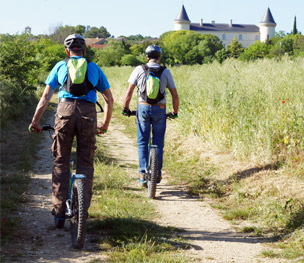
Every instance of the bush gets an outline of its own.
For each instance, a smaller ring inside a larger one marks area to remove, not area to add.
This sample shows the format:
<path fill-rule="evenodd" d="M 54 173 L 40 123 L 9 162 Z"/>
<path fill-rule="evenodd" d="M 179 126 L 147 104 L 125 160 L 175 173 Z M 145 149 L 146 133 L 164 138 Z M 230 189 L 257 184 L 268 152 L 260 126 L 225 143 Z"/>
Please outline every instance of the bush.
<path fill-rule="evenodd" d="M 268 56 L 270 52 L 271 46 L 265 43 L 258 41 L 256 42 L 248 47 L 249 48 L 245 50 L 244 53 L 241 54 L 240 59 L 246 61 L 253 61 L 257 59 L 264 58 Z"/>
<path fill-rule="evenodd" d="M 141 63 L 137 58 L 137 57 L 131 54 L 127 54 L 123 56 L 121 60 L 121 64 L 125 66 L 136 66 L 141 64 Z"/>
<path fill-rule="evenodd" d="M 5 125 L 7 120 L 18 117 L 23 111 L 33 96 L 36 89 L 36 84 L 38 80 L 39 66 L 40 65 L 36 58 L 36 49 L 33 43 L 28 38 L 26 35 L 0 35 L 0 73 L 1 77 L 0 86 L 0 107 L 1 111 L 0 115 L 1 119 L 1 126 Z"/>

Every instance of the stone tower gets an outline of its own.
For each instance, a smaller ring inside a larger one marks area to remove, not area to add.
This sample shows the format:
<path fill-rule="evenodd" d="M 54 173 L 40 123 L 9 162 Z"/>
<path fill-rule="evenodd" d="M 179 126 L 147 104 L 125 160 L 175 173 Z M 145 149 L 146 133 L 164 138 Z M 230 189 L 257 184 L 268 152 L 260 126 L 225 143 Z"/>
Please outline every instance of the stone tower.
<path fill-rule="evenodd" d="M 277 24 L 276 24 L 269 8 L 269 6 L 264 16 L 259 25 L 260 27 L 260 40 L 261 42 L 265 42 L 275 36 L 275 28 Z"/>
<path fill-rule="evenodd" d="M 30 35 L 31 35 L 31 27 L 27 26 L 26 28 L 25 26 L 25 34 Z"/>
<path fill-rule="evenodd" d="M 186 11 L 184 7 L 184 5 L 182 5 L 181 9 L 178 15 L 174 21 L 174 30 L 190 30 L 190 25 L 191 21 L 189 19 Z"/>

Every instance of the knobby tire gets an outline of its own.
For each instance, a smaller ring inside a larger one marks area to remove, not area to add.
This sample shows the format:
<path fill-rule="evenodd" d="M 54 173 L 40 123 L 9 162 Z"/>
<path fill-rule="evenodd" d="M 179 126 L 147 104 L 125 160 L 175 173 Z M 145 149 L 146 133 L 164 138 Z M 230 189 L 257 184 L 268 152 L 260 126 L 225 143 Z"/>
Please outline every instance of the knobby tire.
<path fill-rule="evenodd" d="M 85 190 L 85 185 L 84 180 L 76 179 L 73 185 L 72 195 L 71 199 L 73 215 L 74 215 L 71 219 L 71 232 L 72 244 L 73 248 L 78 249 L 79 249 L 83 248 L 85 240 L 86 226 L 87 213 L 86 209 Z"/>
<path fill-rule="evenodd" d="M 156 194 L 156 188 L 158 172 L 158 164 L 157 153 L 157 149 L 153 147 L 153 148 L 150 149 L 149 161 L 150 173 L 150 177 L 148 181 L 148 197 L 152 199 L 154 199 Z"/>

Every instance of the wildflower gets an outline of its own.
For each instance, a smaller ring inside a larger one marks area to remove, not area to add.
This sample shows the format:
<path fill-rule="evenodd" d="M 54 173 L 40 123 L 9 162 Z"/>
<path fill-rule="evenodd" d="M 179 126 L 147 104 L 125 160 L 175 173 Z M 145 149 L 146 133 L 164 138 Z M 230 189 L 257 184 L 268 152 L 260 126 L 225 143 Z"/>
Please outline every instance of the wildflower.
<path fill-rule="evenodd" d="M 283 100 L 282 103 L 285 103 L 285 100 Z"/>

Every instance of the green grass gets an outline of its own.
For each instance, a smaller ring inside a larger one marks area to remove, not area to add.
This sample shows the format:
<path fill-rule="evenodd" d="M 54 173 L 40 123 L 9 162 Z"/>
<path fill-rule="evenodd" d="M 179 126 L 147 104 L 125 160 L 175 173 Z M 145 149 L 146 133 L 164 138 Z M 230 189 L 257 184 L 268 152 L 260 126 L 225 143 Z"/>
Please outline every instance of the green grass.
<path fill-rule="evenodd" d="M 27 202 L 28 198 L 26 193 L 28 185 L 30 182 L 30 171 L 35 160 L 36 156 L 37 147 L 42 138 L 41 135 L 31 134 L 28 131 L 28 127 L 35 109 L 36 101 L 33 101 L 32 104 L 27 111 L 25 111 L 23 116 L 8 123 L 1 129 L 1 171 L 0 182 L 1 204 L 1 245 L 5 245 L 9 241 L 15 242 L 13 238 L 14 233 L 18 230 L 18 225 L 20 221 L 17 211 L 22 203 Z M 50 113 L 47 111 L 46 116 Z"/>
<path fill-rule="evenodd" d="M 127 174 L 125 169 L 116 164 L 115 159 L 107 157 L 107 149 L 102 145 L 102 140 L 98 140 L 95 162 L 95 172 L 92 203 L 89 211 L 90 217 L 88 221 L 88 232 L 93 234 L 97 237 L 93 241 L 98 243 L 102 251 L 106 252 L 109 262 L 189 262 L 190 259 L 182 255 L 181 251 L 190 247 L 189 245 L 179 238 L 177 234 L 180 230 L 170 227 L 164 227 L 152 222 L 157 215 L 153 203 L 145 197 L 144 189 L 134 185 L 134 180 Z M 120 114 L 120 111 L 114 114 Z"/>

